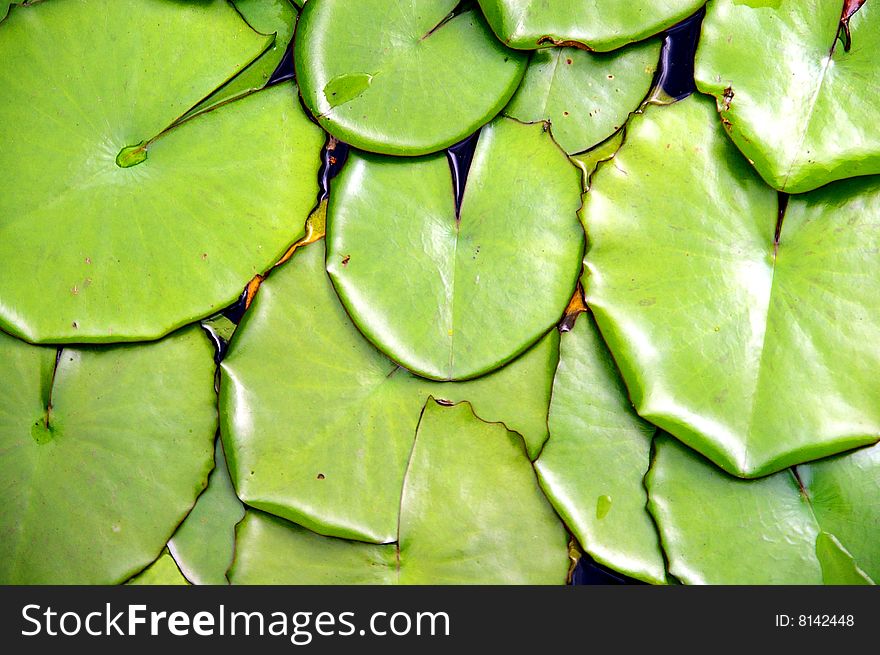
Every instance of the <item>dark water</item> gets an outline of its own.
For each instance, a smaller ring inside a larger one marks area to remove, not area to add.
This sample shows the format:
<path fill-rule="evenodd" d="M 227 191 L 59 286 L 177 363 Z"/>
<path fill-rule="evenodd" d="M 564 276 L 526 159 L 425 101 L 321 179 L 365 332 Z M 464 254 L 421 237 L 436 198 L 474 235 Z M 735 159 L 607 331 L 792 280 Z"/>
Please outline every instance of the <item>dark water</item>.
<path fill-rule="evenodd" d="M 572 585 L 576 586 L 585 585 L 643 585 L 644 583 L 607 568 L 599 564 L 593 560 L 587 555 L 583 555 L 580 560 L 576 568 L 572 577 Z"/>
<path fill-rule="evenodd" d="M 480 130 L 447 149 L 446 153 L 452 177 L 456 212 L 457 217 L 460 213 L 461 207 L 467 179 L 473 159 L 479 138 Z"/>
<path fill-rule="evenodd" d="M 705 9 L 701 8 L 698 12 L 666 31 L 661 53 L 660 63 L 657 74 L 657 83 L 667 94 L 676 100 L 680 100 L 696 91 L 694 79 L 694 60 L 699 38 L 702 22 L 705 15 Z"/>
<path fill-rule="evenodd" d="M 319 189 L 318 204 L 329 198 L 331 181 L 341 170 L 347 160 L 351 147 L 346 143 L 330 138 L 327 142 L 322 152 L 322 163 L 318 173 Z"/>
<path fill-rule="evenodd" d="M 293 42 L 291 42 L 286 49 L 282 59 L 268 80 L 267 85 L 271 85 L 295 79 L 295 75 L 293 53 Z"/>

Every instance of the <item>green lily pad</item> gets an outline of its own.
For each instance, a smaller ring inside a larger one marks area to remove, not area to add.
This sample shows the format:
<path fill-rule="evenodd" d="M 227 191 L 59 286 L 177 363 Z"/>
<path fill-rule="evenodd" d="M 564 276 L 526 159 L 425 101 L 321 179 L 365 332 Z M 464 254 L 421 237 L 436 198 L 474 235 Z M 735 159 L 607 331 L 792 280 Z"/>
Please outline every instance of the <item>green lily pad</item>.
<path fill-rule="evenodd" d="M 646 38 L 673 26 L 699 9 L 706 0 L 631 0 L 625 3 L 617 0 L 494 0 L 478 0 L 490 25 L 500 40 L 514 48 L 531 50 L 546 45 L 574 45 L 596 51 L 609 51 Z"/>
<path fill-rule="evenodd" d="M 252 63 L 189 112 L 186 117 L 263 88 L 269 80 L 284 57 L 288 44 L 291 42 L 298 14 L 295 5 L 289 0 L 232 0 L 233 5 L 252 28 L 260 33 L 274 37 L 271 47 Z"/>
<path fill-rule="evenodd" d="M 549 120 L 554 138 L 570 154 L 586 151 L 608 138 L 623 126 L 630 112 L 636 110 L 650 90 L 659 59 L 660 40 L 652 40 L 606 54 L 598 54 L 571 47 L 538 50 L 533 53 L 523 81 L 504 113 L 523 121 Z"/>
<path fill-rule="evenodd" d="M 265 50 L 271 40 L 254 32 L 225 0 L 191 3 L 146 0 L 135 2 L 47 2 L 15 8 L 0 26 L 0 86 L 4 89 L 0 120 L 0 258 L 15 275 L 0 276 L 0 327 L 31 342 L 81 343 L 154 339 L 233 302 L 249 279 L 268 268 L 295 238 L 317 195 L 317 172 L 323 135 L 299 107 L 292 84 L 278 85 L 164 130 L 181 115 Z"/>
<path fill-rule="evenodd" d="M 139 574 L 127 582 L 128 585 L 154 585 L 166 586 L 175 585 L 180 586 L 190 584 L 183 575 L 176 562 L 167 549 L 162 552 L 159 558 Z"/>
<path fill-rule="evenodd" d="M 249 505 L 293 521 L 322 534 L 382 543 L 396 539 L 400 492 L 419 416 L 428 395 L 453 401 L 469 400 L 483 419 L 503 422 L 526 435 L 529 451 L 536 455 L 547 436 L 546 415 L 557 356 L 558 334 L 553 331 L 520 359 L 491 375 L 466 383 L 433 383 L 411 375 L 375 350 L 355 329 L 336 296 L 324 270 L 323 241 L 297 251 L 290 262 L 274 272 L 262 286 L 234 336 L 222 365 L 220 392 L 221 430 L 233 481 L 240 497 Z"/>
<path fill-rule="evenodd" d="M 195 584 L 208 585 L 227 585 L 226 573 L 232 563 L 234 551 L 234 526 L 241 521 L 245 512 L 243 505 L 236 495 L 228 471 L 221 443 L 218 438 L 214 455 L 215 467 L 208 480 L 208 485 L 185 520 L 181 524 L 168 543 L 168 548 L 186 579 Z"/>
<path fill-rule="evenodd" d="M 880 46 L 880 6 L 868 1 L 849 21 L 853 47 L 847 52 L 838 36 L 844 0 L 814 2 L 747 3 L 736 0 L 715 0 L 709 3 L 696 63 L 697 88 L 716 97 L 719 113 L 732 139 L 771 186 L 792 193 L 806 192 L 838 179 L 880 173 L 880 126 L 868 117 L 876 112 L 876 90 L 880 82 L 876 54 Z"/>
<path fill-rule="evenodd" d="M 487 424 L 475 417 L 467 403 L 445 408 L 429 399 L 420 420 L 403 487 L 399 526 L 394 545 L 369 545 L 318 536 L 300 527 L 251 511 L 238 529 L 235 562 L 229 576 L 233 584 L 356 584 L 564 584 L 568 568 L 567 533 L 540 490 L 520 436 L 499 424 Z"/>
<path fill-rule="evenodd" d="M 650 583 L 661 584 L 666 582 L 665 565 L 653 520 L 646 510 L 647 496 L 642 481 L 649 465 L 652 440 L 656 429 L 635 414 L 622 381 L 591 317 L 588 313 L 579 317 L 572 330 L 561 336 L 559 364 L 554 381 L 549 415 L 550 437 L 535 465 L 542 488 L 583 547 L 595 560 L 627 575 Z"/>
<path fill-rule="evenodd" d="M 0 510 L 0 580 L 4 584 L 109 584 L 124 581 L 153 561 L 204 487 L 211 467 L 212 440 L 217 427 L 216 397 L 213 391 L 214 366 L 210 344 L 198 328 L 189 328 L 153 344 L 107 348 L 49 348 L 32 346 L 0 333 L 0 387 L 0 488 L 4 501 Z"/>
<path fill-rule="evenodd" d="M 880 512 L 877 501 L 877 480 L 880 475 L 880 447 L 876 446 L 808 465 L 757 480 L 741 480 L 722 473 L 700 456 L 666 435 L 655 440 L 655 459 L 646 480 L 650 499 L 649 508 L 657 521 L 672 574 L 687 584 L 871 584 L 871 578 L 880 579 L 880 558 L 876 546 L 880 537 Z"/>
<path fill-rule="evenodd" d="M 640 414 L 737 476 L 754 477 L 877 441 L 880 436 L 880 388 L 875 383 L 880 353 L 869 345 L 880 342 L 880 286 L 873 279 L 880 242 L 880 178 L 864 178 L 838 183 L 803 197 L 791 197 L 781 223 L 777 193 L 764 185 L 718 125 L 711 100 L 694 96 L 667 107 L 651 107 L 630 121 L 625 142 L 612 161 L 595 172 L 584 206 L 590 247 L 585 258 L 587 299 Z"/>
<path fill-rule="evenodd" d="M 527 56 L 504 47 L 495 39 L 478 10 L 470 9 L 454 13 L 460 0 L 398 0 L 390 5 L 386 0 L 321 0 L 304 5 L 294 43 L 297 78 L 305 104 L 330 134 L 363 150 L 396 155 L 418 155 L 438 151 L 463 139 L 498 114 L 512 96 L 526 68 Z"/>
<path fill-rule="evenodd" d="M 581 182 L 577 170 L 553 141 L 543 123 L 527 125 L 503 117 L 482 130 L 469 174 L 460 211 L 456 211 L 452 175 L 444 155 L 408 161 L 353 153 L 335 181 L 328 210 L 327 268 L 340 298 L 360 330 L 390 358 L 420 375 L 435 380 L 469 379 L 494 370 L 524 351 L 557 323 L 574 290 L 580 270 L 584 236 L 576 214 L 581 202 Z"/>

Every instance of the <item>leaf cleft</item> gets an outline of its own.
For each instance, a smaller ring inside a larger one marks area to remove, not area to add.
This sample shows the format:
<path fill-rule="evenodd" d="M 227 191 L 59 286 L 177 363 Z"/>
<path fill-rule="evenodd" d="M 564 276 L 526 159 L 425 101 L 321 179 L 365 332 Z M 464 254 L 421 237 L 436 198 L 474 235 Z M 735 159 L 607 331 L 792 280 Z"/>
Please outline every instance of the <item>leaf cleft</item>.
<path fill-rule="evenodd" d="M 474 0 L 461 0 L 457 6 L 453 8 L 451 12 L 441 19 L 439 23 L 432 28 L 421 37 L 418 41 L 424 41 L 437 32 L 452 20 L 459 15 L 474 8 Z"/>
<path fill-rule="evenodd" d="M 852 44 L 852 39 L 850 29 L 850 21 L 854 14 L 860 10 L 867 0 L 845 0 L 838 36 L 843 42 L 845 52 L 849 52 Z"/>

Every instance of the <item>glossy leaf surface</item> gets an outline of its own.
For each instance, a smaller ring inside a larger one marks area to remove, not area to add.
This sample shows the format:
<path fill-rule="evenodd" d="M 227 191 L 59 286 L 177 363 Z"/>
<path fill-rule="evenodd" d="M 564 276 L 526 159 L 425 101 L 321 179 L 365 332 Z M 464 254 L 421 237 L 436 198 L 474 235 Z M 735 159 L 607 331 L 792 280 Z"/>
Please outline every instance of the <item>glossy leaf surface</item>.
<path fill-rule="evenodd" d="M 201 115 L 163 133 L 178 117 L 265 50 L 271 40 L 253 31 L 225 0 L 183 3 L 164 0 L 82 2 L 75 0 L 15 7 L 0 27 L 0 88 L 4 88 L 0 114 L 0 258 L 14 274 L 0 277 L 0 327 L 31 342 L 80 343 L 154 339 L 233 302 L 249 279 L 270 266 L 296 237 L 317 195 L 317 172 L 323 135 L 299 107 L 292 84 L 277 86 Z"/>
<path fill-rule="evenodd" d="M 299 250 L 289 263 L 276 270 L 262 286 L 235 335 L 222 366 L 220 402 L 222 431 L 232 477 L 241 498 L 249 505 L 283 517 L 323 534 L 379 542 L 395 540 L 401 487 L 419 416 L 428 395 L 453 401 L 470 400 L 481 419 L 504 422 L 525 435 L 531 453 L 535 456 L 546 438 L 546 415 L 557 354 L 558 334 L 553 331 L 519 360 L 490 375 L 468 383 L 433 383 L 411 375 L 375 350 L 356 330 L 338 300 L 324 270 L 323 241 Z"/>
<path fill-rule="evenodd" d="M 215 467 L 208 479 L 207 487 L 168 543 L 169 550 L 186 579 L 195 584 L 227 585 L 226 573 L 232 562 L 234 550 L 234 533 L 236 524 L 244 518 L 244 507 L 236 495 L 228 471 L 221 443 L 218 438 L 214 456 Z"/>
<path fill-rule="evenodd" d="M 776 237 L 779 209 L 776 193 L 765 186 L 725 136 L 708 99 L 695 96 L 667 107 L 653 107 L 630 121 L 626 141 L 612 161 L 597 170 L 584 209 L 590 245 L 585 261 L 587 298 L 625 380 L 638 412 L 737 476 L 754 477 L 876 441 L 880 435 L 880 390 L 874 382 L 880 354 L 867 345 L 880 342 L 880 320 L 874 310 L 880 303 L 880 286 L 872 280 L 880 238 L 880 181 L 868 178 L 840 183 L 805 196 L 791 198 Z"/>
<path fill-rule="evenodd" d="M 699 89 L 716 97 L 719 111 L 731 137 L 770 185 L 793 194 L 808 191 L 838 179 L 880 173 L 880 130 L 876 121 L 865 118 L 874 114 L 880 77 L 876 54 L 880 46 L 880 5 L 867 1 L 849 20 L 852 45 L 848 52 L 838 37 L 844 0 L 804 0 L 797 2 L 753 3 L 730 0 L 715 0 L 709 3 L 697 57 L 696 78 Z"/>
<path fill-rule="evenodd" d="M 542 488 L 585 550 L 597 561 L 629 576 L 653 583 L 665 583 L 665 566 L 654 524 L 646 509 L 647 497 L 642 482 L 649 465 L 651 445 L 655 428 L 638 417 L 629 401 L 625 387 L 590 315 L 581 314 L 571 331 L 561 335 L 559 364 L 554 381 L 549 416 L 550 437 L 535 465 Z"/>
<path fill-rule="evenodd" d="M 200 330 L 191 327 L 154 344 L 108 348 L 64 348 L 58 356 L 56 349 L 32 346 L 0 333 L 0 493 L 5 501 L 0 506 L 0 579 L 5 584 L 109 584 L 124 581 L 155 559 L 204 486 L 211 467 L 212 440 L 217 422 L 213 385 L 214 367 L 210 345 Z"/>
<path fill-rule="evenodd" d="M 814 464 L 797 467 L 799 479 L 790 469 L 758 480 L 743 480 L 725 475 L 693 451 L 666 435 L 655 441 L 656 456 L 646 481 L 650 499 L 650 509 L 657 521 L 672 574 L 687 584 L 867 584 L 879 573 L 876 546 L 880 533 L 877 508 L 877 481 L 880 470 L 880 447 L 873 447 Z"/>
<path fill-rule="evenodd" d="M 481 7 L 498 38 L 511 47 L 530 50 L 545 45 L 578 45 L 594 51 L 610 51 L 661 32 L 692 14 L 704 4 L 705 0 L 631 0 L 624 2 L 616 0 L 513 0 L 478 0 Z"/>
<path fill-rule="evenodd" d="M 238 532 L 236 563 L 229 575 L 233 583 L 317 584 L 335 583 L 472 584 L 564 584 L 568 565 L 566 531 L 541 492 L 519 435 L 508 431 L 502 424 L 486 424 L 474 416 L 468 403 L 445 408 L 431 399 L 423 409 L 402 492 L 398 544 L 372 546 L 322 537 L 261 514 L 250 512 Z"/>
<path fill-rule="evenodd" d="M 399 155 L 418 155 L 438 151 L 463 139 L 498 114 L 513 94 L 525 70 L 527 55 L 509 50 L 496 40 L 477 9 L 469 9 L 453 14 L 459 0 L 358 0 L 320 0 L 305 4 L 296 32 L 295 51 L 297 77 L 305 104 L 328 132 L 345 142 L 368 151 Z"/>
<path fill-rule="evenodd" d="M 584 237 L 576 213 L 581 203 L 581 180 L 577 170 L 553 141 L 544 124 L 525 125 L 503 117 L 482 130 L 469 174 L 460 212 L 456 212 L 452 175 L 445 156 L 406 160 L 353 154 L 335 182 L 328 211 L 327 268 L 341 299 L 359 329 L 390 358 L 422 376 L 437 380 L 473 378 L 498 368 L 529 347 L 558 322 L 577 282 Z"/>
<path fill-rule="evenodd" d="M 523 81 L 504 113 L 509 116 L 528 122 L 546 120 L 550 122 L 553 135 L 560 146 L 570 154 L 578 153 L 589 149 L 603 141 L 623 126 L 630 112 L 636 110 L 650 89 L 660 55 L 660 41 L 652 40 L 606 54 L 591 53 L 574 47 L 554 48 L 537 50 L 532 55 Z"/>

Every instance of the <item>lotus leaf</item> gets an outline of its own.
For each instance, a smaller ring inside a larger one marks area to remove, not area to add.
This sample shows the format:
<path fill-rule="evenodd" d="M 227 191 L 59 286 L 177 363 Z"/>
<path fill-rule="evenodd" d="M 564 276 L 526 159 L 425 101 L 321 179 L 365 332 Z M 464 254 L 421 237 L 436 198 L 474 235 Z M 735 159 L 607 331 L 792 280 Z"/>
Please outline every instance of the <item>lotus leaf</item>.
<path fill-rule="evenodd" d="M 324 269 L 323 241 L 299 250 L 288 264 L 276 270 L 262 286 L 232 340 L 222 367 L 220 397 L 222 431 L 232 477 L 240 497 L 249 505 L 283 517 L 323 534 L 379 542 L 395 540 L 401 486 L 420 412 L 428 395 L 453 401 L 469 400 L 485 420 L 500 420 L 526 435 L 530 453 L 537 454 L 547 435 L 546 416 L 559 336 L 553 331 L 520 359 L 491 375 L 466 383 L 434 383 L 415 377 L 386 358 L 361 337 L 339 303 Z"/>
<path fill-rule="evenodd" d="M 647 479 L 651 511 L 657 521 L 672 574 L 687 584 L 871 584 L 871 578 L 880 579 L 880 554 L 876 548 L 880 535 L 880 506 L 877 502 L 877 481 L 880 474 L 880 446 L 875 446 L 782 472 L 757 480 L 742 480 L 725 475 L 694 452 L 667 436 L 661 436 L 655 441 L 656 455 Z"/>
<path fill-rule="evenodd" d="M 873 280 L 880 237 L 880 178 L 864 178 L 839 183 L 780 205 L 776 192 L 765 186 L 722 131 L 710 100 L 696 95 L 667 107 L 652 107 L 630 121 L 624 144 L 612 160 L 594 174 L 584 209 L 589 238 L 584 285 L 599 326 L 620 369 L 638 412 L 737 476 L 754 477 L 876 441 L 880 435 L 880 388 L 875 383 L 880 354 L 869 345 L 880 342 L 880 286 Z"/>
<path fill-rule="evenodd" d="M 566 531 L 540 491 L 520 436 L 499 424 L 487 424 L 475 417 L 467 403 L 445 408 L 430 398 L 419 422 L 400 501 L 400 524 L 393 545 L 369 545 L 322 537 L 296 526 L 257 512 L 249 512 L 237 533 L 236 559 L 229 576 L 233 583 L 260 584 L 396 583 L 415 584 L 563 584 L 568 566 Z"/>
<path fill-rule="evenodd" d="M 4 500 L 0 510 L 0 581 L 4 584 L 109 584 L 126 580 L 156 558 L 205 485 L 211 466 L 212 440 L 217 428 L 216 397 L 213 391 L 214 366 L 209 342 L 198 328 L 188 328 L 153 344 L 96 348 L 85 347 L 60 349 L 32 346 L 0 333 L 0 454 L 0 491 Z"/>
<path fill-rule="evenodd" d="M 612 53 L 598 54 L 571 47 L 536 50 L 532 55 L 523 81 L 504 113 L 523 121 L 549 120 L 554 138 L 570 154 L 586 151 L 606 139 L 622 127 L 629 114 L 638 107 L 650 90 L 660 55 L 660 40 L 653 40 L 631 46 Z"/>
<path fill-rule="evenodd" d="M 293 86 L 284 83 L 165 129 L 181 115 L 269 47 L 272 38 L 255 33 L 225 0 L 189 3 L 160 0 L 70 0 L 15 7 L 0 27 L 0 87 L 4 91 L 0 112 L 0 258 L 14 274 L 0 276 L 0 327 L 29 341 L 63 343 L 151 340 L 233 302 L 252 275 L 269 267 L 296 237 L 317 193 L 318 154 L 324 138 L 297 104 Z"/>
<path fill-rule="evenodd" d="M 236 495 L 230 478 L 221 443 L 218 438 L 215 450 L 215 467 L 208 480 L 208 485 L 185 520 L 180 525 L 168 544 L 169 550 L 186 579 L 195 584 L 205 584 L 220 585 L 227 584 L 226 573 L 232 563 L 234 548 L 234 527 L 244 517 L 244 507 Z"/>
<path fill-rule="evenodd" d="M 649 465 L 651 444 L 656 428 L 638 417 L 629 401 L 623 383 L 590 315 L 579 316 L 571 332 L 562 333 L 559 363 L 554 381 L 549 416 L 550 437 L 535 465 L 542 488 L 585 550 L 597 561 L 625 574 L 648 582 L 662 584 L 666 581 L 665 566 L 654 524 L 646 509 L 647 497 L 642 481 Z"/>
<path fill-rule="evenodd" d="M 460 0 L 366 0 L 319 0 L 305 4 L 296 31 L 294 61 L 304 103 L 327 131 L 340 140 L 369 151 L 398 155 L 418 155 L 438 151 L 463 139 L 498 114 L 512 96 L 526 68 L 527 55 L 505 48 L 492 34 L 478 9 L 456 10 Z"/>
<path fill-rule="evenodd" d="M 459 211 L 456 207 L 453 180 L 445 156 L 404 160 L 353 153 L 334 184 L 328 209 L 327 268 L 344 305 L 361 331 L 389 357 L 415 373 L 434 380 L 470 379 L 498 368 L 524 351 L 557 323 L 576 286 L 584 237 L 576 215 L 581 202 L 581 177 L 541 123 L 527 125 L 503 117 L 482 129 Z"/>
<path fill-rule="evenodd" d="M 616 0 L 494 0 L 478 0 L 489 23 L 499 39 L 513 48 L 532 49 L 547 45 L 574 45 L 596 51 L 610 51 L 661 32 L 693 13 L 703 5 L 706 0 L 631 0 L 624 2 Z"/>
<path fill-rule="evenodd" d="M 714 95 L 724 124 L 730 136 L 770 186 L 792 193 L 806 192 L 838 179 L 880 173 L 880 129 L 876 120 L 867 118 L 876 113 L 877 91 L 880 84 L 876 53 L 880 47 L 880 6 L 872 2 L 865 3 L 849 21 L 852 47 L 848 50 L 839 35 L 844 0 L 801 0 L 797 2 L 748 3 L 737 0 L 713 0 L 709 4 L 697 57 L 696 78 L 699 90 Z"/>

